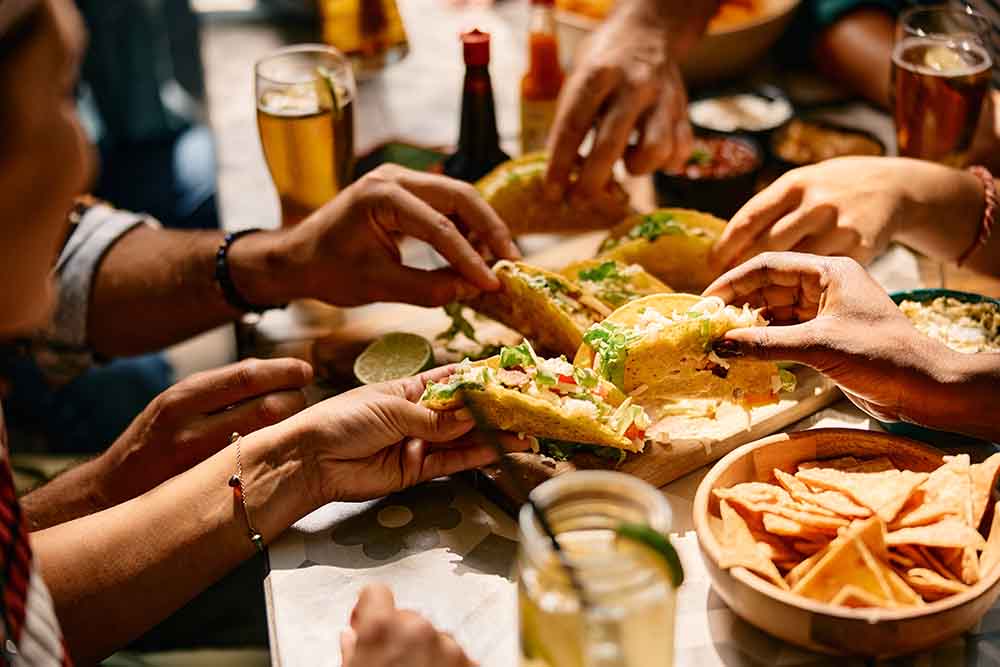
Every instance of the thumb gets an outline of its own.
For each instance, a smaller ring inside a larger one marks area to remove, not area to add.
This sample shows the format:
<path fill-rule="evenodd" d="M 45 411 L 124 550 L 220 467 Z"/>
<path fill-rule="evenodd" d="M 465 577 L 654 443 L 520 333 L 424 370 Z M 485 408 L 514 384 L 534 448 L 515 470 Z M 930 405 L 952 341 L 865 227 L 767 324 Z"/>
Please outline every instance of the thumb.
<path fill-rule="evenodd" d="M 723 358 L 742 357 L 757 360 L 788 361 L 797 362 L 812 366 L 817 359 L 819 351 L 814 343 L 815 338 L 812 334 L 811 322 L 788 326 L 776 326 L 741 328 L 728 331 L 723 338 L 712 345 L 717 355 Z"/>
<path fill-rule="evenodd" d="M 404 436 L 417 438 L 431 442 L 445 442 L 455 439 L 471 430 L 476 425 L 468 410 L 436 411 L 402 398 L 392 402 L 391 408 L 395 416 L 395 425 Z"/>
<path fill-rule="evenodd" d="M 355 632 L 352 628 L 347 628 L 340 633 L 341 663 L 342 667 L 350 667 L 355 653 L 357 641 L 357 636 Z"/>

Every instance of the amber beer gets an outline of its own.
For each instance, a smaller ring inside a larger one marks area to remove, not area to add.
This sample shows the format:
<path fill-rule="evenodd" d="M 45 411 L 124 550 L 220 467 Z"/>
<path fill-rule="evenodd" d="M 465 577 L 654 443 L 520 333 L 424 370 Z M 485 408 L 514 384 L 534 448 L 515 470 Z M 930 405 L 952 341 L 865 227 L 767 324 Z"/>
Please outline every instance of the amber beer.
<path fill-rule="evenodd" d="M 311 86 L 281 91 L 266 91 L 258 100 L 257 117 L 260 137 L 265 157 L 280 199 L 284 227 L 295 224 L 328 201 L 351 182 L 354 164 L 353 147 L 353 99 L 344 99 L 347 91 L 341 91 L 339 104 L 322 101 Z"/>
<path fill-rule="evenodd" d="M 963 166 L 977 123 L 984 96 L 989 85 L 992 60 L 989 53 L 981 44 L 968 40 L 912 36 L 900 40 L 895 46 L 892 61 L 894 105 L 894 116 L 897 136 L 898 152 L 902 156 L 926 159 L 953 166 Z"/>

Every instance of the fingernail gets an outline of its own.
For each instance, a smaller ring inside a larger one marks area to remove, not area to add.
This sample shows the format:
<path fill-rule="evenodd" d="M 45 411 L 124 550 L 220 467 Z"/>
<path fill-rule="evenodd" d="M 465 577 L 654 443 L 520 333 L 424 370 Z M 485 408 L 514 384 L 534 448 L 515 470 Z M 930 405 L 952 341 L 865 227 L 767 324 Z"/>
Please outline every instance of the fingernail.
<path fill-rule="evenodd" d="M 524 256 L 515 241 L 510 241 L 508 249 L 508 258 L 513 259 L 520 259 Z"/>
<path fill-rule="evenodd" d="M 716 341 L 712 345 L 713 350 L 720 358 L 730 358 L 743 356 L 743 352 L 738 342 L 727 339 L 721 339 Z"/>

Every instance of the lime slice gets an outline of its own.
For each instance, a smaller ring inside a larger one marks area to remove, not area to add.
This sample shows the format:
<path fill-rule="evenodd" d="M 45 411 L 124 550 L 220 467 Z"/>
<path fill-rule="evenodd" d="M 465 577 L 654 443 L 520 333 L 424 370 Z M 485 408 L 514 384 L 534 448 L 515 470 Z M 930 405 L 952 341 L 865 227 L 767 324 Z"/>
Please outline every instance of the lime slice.
<path fill-rule="evenodd" d="M 623 523 L 618 526 L 616 530 L 620 548 L 629 544 L 640 546 L 644 552 L 656 559 L 658 566 L 666 570 L 675 589 L 682 584 L 684 579 L 684 572 L 678 555 L 668 538 L 645 524 Z M 636 555 L 642 558 L 641 554 Z"/>
<path fill-rule="evenodd" d="M 371 384 L 413 376 L 434 366 L 435 362 L 431 343 L 419 335 L 409 333 L 393 332 L 384 335 L 369 345 L 356 359 L 354 365 L 354 374 L 362 384 Z"/>

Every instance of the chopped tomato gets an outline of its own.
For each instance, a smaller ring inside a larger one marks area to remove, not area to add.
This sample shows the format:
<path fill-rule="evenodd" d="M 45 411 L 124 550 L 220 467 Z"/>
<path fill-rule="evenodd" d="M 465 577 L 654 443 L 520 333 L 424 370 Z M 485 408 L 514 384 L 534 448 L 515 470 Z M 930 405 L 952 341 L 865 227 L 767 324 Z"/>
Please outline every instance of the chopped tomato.
<path fill-rule="evenodd" d="M 575 385 L 576 381 L 574 377 L 569 375 L 558 374 L 558 383 L 562 383 Z"/>
<path fill-rule="evenodd" d="M 633 422 L 628 428 L 625 433 L 626 437 L 632 440 L 639 440 L 644 439 L 645 434 L 645 430 L 638 428 Z"/>

